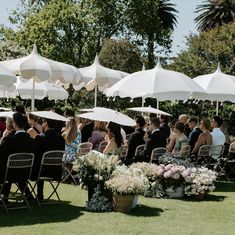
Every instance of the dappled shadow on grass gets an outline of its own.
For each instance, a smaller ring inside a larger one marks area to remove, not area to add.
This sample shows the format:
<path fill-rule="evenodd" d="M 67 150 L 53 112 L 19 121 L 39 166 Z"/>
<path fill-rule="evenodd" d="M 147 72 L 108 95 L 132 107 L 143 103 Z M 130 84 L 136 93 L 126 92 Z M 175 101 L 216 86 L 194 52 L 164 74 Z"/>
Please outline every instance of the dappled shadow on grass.
<path fill-rule="evenodd" d="M 127 214 L 131 216 L 143 217 L 147 217 L 160 216 L 161 213 L 165 211 L 164 210 L 160 208 L 152 207 L 151 207 L 144 205 L 143 205 L 140 204 L 136 206 L 136 208 L 132 209 L 130 213 Z"/>
<path fill-rule="evenodd" d="M 215 185 L 216 189 L 215 187 L 215 192 L 235 192 L 235 182 L 216 182 Z"/>
<path fill-rule="evenodd" d="M 68 222 L 75 219 L 84 214 L 80 212 L 85 209 L 82 207 L 77 206 L 69 204 L 70 202 L 65 201 L 61 201 L 61 203 L 59 204 L 43 205 L 40 209 L 35 203 L 30 205 L 32 210 L 30 213 L 28 209 L 23 209 L 15 210 L 11 211 L 7 214 L 2 206 L 0 208 L 0 227 L 9 226 L 15 226 L 28 225 L 48 223 L 63 222 Z"/>

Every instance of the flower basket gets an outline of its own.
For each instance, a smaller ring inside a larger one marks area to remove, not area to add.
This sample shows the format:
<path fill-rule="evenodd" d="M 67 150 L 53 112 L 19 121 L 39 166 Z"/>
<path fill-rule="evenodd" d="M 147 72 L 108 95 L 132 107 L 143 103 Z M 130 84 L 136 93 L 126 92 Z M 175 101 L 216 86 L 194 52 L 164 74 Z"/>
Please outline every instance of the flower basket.
<path fill-rule="evenodd" d="M 133 200 L 135 195 L 124 195 L 114 194 L 113 197 L 113 206 L 115 211 L 120 212 L 126 213 L 130 212 L 130 211 L 132 207 Z"/>
<path fill-rule="evenodd" d="M 184 187 L 182 186 L 178 187 L 174 187 L 172 186 L 168 188 L 165 191 L 165 192 L 169 199 L 170 198 L 175 199 L 179 199 L 184 197 Z"/>

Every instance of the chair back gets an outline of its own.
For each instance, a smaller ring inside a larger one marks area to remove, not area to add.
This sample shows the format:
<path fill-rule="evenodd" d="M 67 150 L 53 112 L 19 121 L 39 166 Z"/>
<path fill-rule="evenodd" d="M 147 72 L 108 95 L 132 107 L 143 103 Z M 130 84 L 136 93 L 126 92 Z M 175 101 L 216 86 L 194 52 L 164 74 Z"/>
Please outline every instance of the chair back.
<path fill-rule="evenodd" d="M 107 141 L 103 141 L 99 144 L 98 151 L 102 153 L 103 153 L 103 151 L 107 145 L 109 143 Z"/>
<path fill-rule="evenodd" d="M 48 151 L 43 154 L 42 158 L 39 172 L 38 177 L 49 177 L 59 179 L 61 178 L 64 165 L 63 157 L 65 153 L 65 151 L 61 150 L 51 150 L 53 151 Z"/>
<path fill-rule="evenodd" d="M 78 146 L 78 153 L 77 155 L 79 156 L 84 155 L 88 153 L 92 150 L 93 146 L 94 145 L 90 142 L 83 142 L 85 143 L 80 143 Z"/>
<path fill-rule="evenodd" d="M 182 145 L 179 156 L 181 159 L 185 159 L 190 155 L 191 147 L 190 145 L 184 145 L 183 147 Z"/>
<path fill-rule="evenodd" d="M 211 149 L 211 157 L 216 160 L 217 159 L 219 158 L 223 155 L 224 151 L 224 145 L 215 145 L 213 146 L 212 144 Z"/>
<path fill-rule="evenodd" d="M 230 144 L 229 149 L 229 153 L 235 153 L 235 142 L 234 142 Z"/>
<path fill-rule="evenodd" d="M 34 154 L 32 153 L 17 153 L 9 155 L 7 163 L 7 166 L 5 176 L 5 181 L 17 182 L 20 181 L 25 181 L 29 179 L 31 175 L 33 163 L 34 161 Z"/>
<path fill-rule="evenodd" d="M 120 148 L 120 153 L 119 157 L 121 158 L 125 158 L 127 155 L 128 150 L 128 146 L 126 145 L 122 145 Z M 115 154 L 114 152 L 113 154 Z"/>
<path fill-rule="evenodd" d="M 200 147 L 198 153 L 198 157 L 205 157 L 205 158 L 210 156 L 211 150 L 211 145 L 203 145 L 201 146 Z"/>
<path fill-rule="evenodd" d="M 156 148 L 152 150 L 150 162 L 152 163 L 153 161 L 157 161 L 158 164 L 159 158 L 160 157 L 167 152 L 167 149 L 162 147 L 157 147 L 159 148 Z"/>
<path fill-rule="evenodd" d="M 137 147 L 135 151 L 135 156 L 136 156 L 140 155 L 143 150 L 144 150 L 145 144 L 144 144 L 137 146 Z"/>

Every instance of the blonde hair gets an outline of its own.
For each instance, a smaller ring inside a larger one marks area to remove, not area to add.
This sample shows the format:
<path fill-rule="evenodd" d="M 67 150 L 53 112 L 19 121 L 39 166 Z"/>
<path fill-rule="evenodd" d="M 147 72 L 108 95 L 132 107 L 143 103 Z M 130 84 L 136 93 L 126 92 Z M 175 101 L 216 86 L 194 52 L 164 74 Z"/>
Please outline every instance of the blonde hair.
<path fill-rule="evenodd" d="M 97 130 L 107 132 L 106 126 L 106 122 L 100 121 L 95 121 L 94 131 L 95 130 Z"/>
<path fill-rule="evenodd" d="M 70 145 L 76 138 L 77 136 L 77 122 L 75 118 L 73 117 L 69 117 L 69 120 L 68 129 L 65 134 L 64 136 L 66 143 Z"/>

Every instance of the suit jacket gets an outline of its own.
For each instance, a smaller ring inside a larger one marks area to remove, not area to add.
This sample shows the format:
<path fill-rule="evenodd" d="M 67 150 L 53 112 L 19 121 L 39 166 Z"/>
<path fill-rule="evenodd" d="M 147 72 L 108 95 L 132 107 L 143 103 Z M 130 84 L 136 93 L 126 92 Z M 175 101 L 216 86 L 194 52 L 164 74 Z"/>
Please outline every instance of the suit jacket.
<path fill-rule="evenodd" d="M 196 127 L 189 135 L 189 144 L 191 147 L 191 151 L 193 150 L 198 139 L 200 134 L 202 133 L 201 129 L 198 127 Z"/>
<path fill-rule="evenodd" d="M 135 149 L 136 151 L 137 146 L 144 144 L 145 144 L 144 138 L 145 132 L 142 128 L 137 129 L 134 133 L 132 133 L 128 141 L 128 150 L 127 154 L 126 159 L 130 159 L 134 158 L 135 154 Z"/>
<path fill-rule="evenodd" d="M 91 122 L 87 124 L 82 128 L 81 133 L 81 141 L 82 143 L 87 142 L 90 137 L 91 137 L 94 127 L 94 122 Z"/>
<path fill-rule="evenodd" d="M 36 136 L 35 141 L 36 147 L 36 151 L 37 151 L 34 163 L 33 170 L 32 179 L 35 179 L 38 175 L 38 171 L 39 171 L 42 158 L 43 154 L 48 151 L 57 150 L 65 150 L 65 142 L 64 138 L 60 135 L 53 129 L 50 129 L 40 135 Z M 47 174 L 45 176 L 57 178 L 61 178 L 62 171 L 61 167 L 50 167 L 46 168 L 46 166 L 44 170 Z M 47 169 L 50 168 L 50 170 Z"/>
<path fill-rule="evenodd" d="M 24 132 L 20 132 L 13 135 L 8 136 L 4 138 L 4 142 L 0 145 L 0 179 L 1 181 L 4 180 L 4 179 L 8 158 L 10 154 L 19 153 L 24 153 L 22 152 L 31 153 L 35 153 L 35 143 L 34 139 L 32 139 L 28 133 Z"/>
<path fill-rule="evenodd" d="M 159 128 L 162 133 L 165 137 L 167 140 L 169 138 L 170 134 L 170 127 L 165 123 L 161 123 Z"/>
<path fill-rule="evenodd" d="M 166 139 L 164 135 L 162 134 L 160 130 L 157 130 L 150 134 L 146 142 L 143 152 L 142 151 L 141 155 L 144 159 L 144 160 L 148 162 L 150 159 L 152 151 L 154 148 L 163 147 L 165 148 L 166 146 Z"/>

